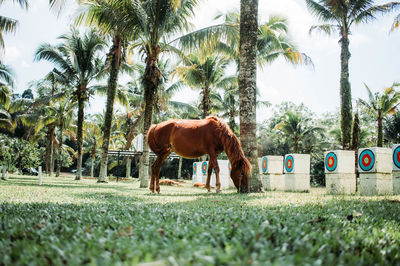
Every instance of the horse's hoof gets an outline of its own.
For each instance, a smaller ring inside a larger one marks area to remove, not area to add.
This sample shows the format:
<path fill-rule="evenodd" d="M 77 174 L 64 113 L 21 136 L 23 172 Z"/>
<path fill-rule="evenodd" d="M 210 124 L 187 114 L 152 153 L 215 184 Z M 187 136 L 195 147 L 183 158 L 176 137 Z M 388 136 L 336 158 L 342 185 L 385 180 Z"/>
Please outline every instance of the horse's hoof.
<path fill-rule="evenodd" d="M 222 190 L 218 189 L 216 191 L 217 194 L 222 192 Z"/>

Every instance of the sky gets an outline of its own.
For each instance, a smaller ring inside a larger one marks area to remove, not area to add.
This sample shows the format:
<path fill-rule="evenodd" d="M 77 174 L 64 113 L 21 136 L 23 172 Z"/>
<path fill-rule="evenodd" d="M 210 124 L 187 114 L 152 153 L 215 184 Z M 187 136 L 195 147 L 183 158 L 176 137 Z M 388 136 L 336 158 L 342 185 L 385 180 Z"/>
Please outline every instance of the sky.
<path fill-rule="evenodd" d="M 260 91 L 260 99 L 276 105 L 284 101 L 291 101 L 297 104 L 303 103 L 314 112 L 320 115 L 326 112 L 336 112 L 339 107 L 340 49 L 338 34 L 328 36 L 316 32 L 310 35 L 309 30 L 311 26 L 321 24 L 318 20 L 312 16 L 306 7 L 304 0 L 259 0 L 259 22 L 266 22 L 269 16 L 278 14 L 287 18 L 289 25 L 289 35 L 300 51 L 307 54 L 313 60 L 314 68 L 307 66 L 294 66 L 280 59 L 257 71 L 257 85 Z M 4 36 L 6 48 L 2 61 L 12 67 L 16 73 L 17 85 L 15 92 L 20 93 L 26 89 L 29 81 L 40 79 L 53 68 L 51 64 L 44 61 L 34 62 L 33 58 L 34 52 L 41 43 L 59 44 L 57 37 L 67 32 L 69 28 L 69 24 L 74 15 L 76 6 L 73 0 L 69 1 L 63 12 L 59 15 L 48 8 L 48 0 L 31 0 L 29 11 L 23 10 L 18 6 L 9 1 L 0 6 L 0 15 L 11 17 L 19 20 L 19 26 L 15 34 L 8 34 Z M 390 33 L 390 28 L 394 18 L 400 11 L 379 18 L 372 23 L 353 26 L 350 38 L 350 49 L 351 55 L 349 69 L 353 101 L 353 106 L 358 98 L 366 98 L 367 94 L 364 83 L 374 92 L 381 91 L 396 81 L 400 81 L 399 69 L 400 59 L 400 30 Z M 213 20 L 216 14 L 225 12 L 240 8 L 240 0 L 203 0 L 196 11 L 196 16 L 193 21 L 196 29 L 215 24 Z M 177 100 L 191 102 L 200 97 L 199 92 L 186 89 L 173 98 Z M 90 113 L 101 112 L 105 107 L 104 98 L 97 96 L 91 100 Z M 261 122 L 271 116 L 272 108 L 257 111 L 257 120 Z M 374 1 L 379 5 L 389 1 Z"/>

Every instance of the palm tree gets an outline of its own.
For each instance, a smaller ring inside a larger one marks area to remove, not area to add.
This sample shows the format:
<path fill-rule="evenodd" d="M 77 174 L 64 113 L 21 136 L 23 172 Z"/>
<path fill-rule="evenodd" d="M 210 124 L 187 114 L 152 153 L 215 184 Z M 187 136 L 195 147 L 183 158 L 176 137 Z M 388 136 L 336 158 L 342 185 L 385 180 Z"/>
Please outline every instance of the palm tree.
<path fill-rule="evenodd" d="M 187 60 L 184 60 L 184 66 L 177 67 L 176 72 L 181 80 L 192 88 L 197 88 L 201 89 L 202 99 L 202 109 L 203 111 L 202 118 L 206 118 L 210 114 L 211 104 L 210 95 L 211 91 L 220 88 L 226 87 L 226 84 L 230 82 L 235 77 L 227 77 L 223 75 L 229 63 L 229 59 L 218 55 L 212 55 L 201 53 L 189 55 Z"/>
<path fill-rule="evenodd" d="M 249 176 L 249 192 L 258 192 L 262 191 L 262 185 L 259 178 L 258 167 L 257 141 L 256 132 L 256 83 L 257 61 L 257 49 L 258 17 L 258 0 L 241 0 L 240 5 L 240 18 L 239 67 L 239 79 L 240 125 L 240 140 L 245 155 L 250 161 L 252 165 L 252 170 Z M 248 192 L 247 188 L 240 187 L 238 192 Z"/>
<path fill-rule="evenodd" d="M 8 111 L 6 110 L 10 107 L 11 99 L 12 89 L 14 85 L 14 75 L 12 69 L 6 65 L 2 64 L 0 60 L 0 127 L 3 128 L 11 128 L 12 126 L 11 117 Z"/>
<path fill-rule="evenodd" d="M 276 15 L 274 15 L 269 17 L 268 21 L 258 26 L 257 39 L 257 62 L 260 67 L 270 64 L 279 57 L 283 57 L 287 61 L 293 64 L 312 64 L 311 59 L 306 54 L 299 52 L 297 48 L 288 36 L 288 23 L 286 18 Z M 216 49 L 233 59 L 239 67 L 239 40 L 240 16 L 237 11 L 232 11 L 224 15 L 225 19 L 224 23 L 216 26 L 217 27 L 226 27 L 226 41 L 217 42 Z M 223 16 L 219 15 L 216 18 Z"/>
<path fill-rule="evenodd" d="M 298 153 L 305 149 L 309 142 L 310 143 L 309 139 L 313 139 L 316 133 L 322 133 L 323 129 L 319 127 L 312 125 L 312 119 L 303 115 L 299 112 L 287 111 L 283 116 L 280 123 L 275 126 L 275 130 L 281 131 L 292 144 L 292 153 Z"/>
<path fill-rule="evenodd" d="M 145 105 L 144 110 L 143 133 L 146 134 L 152 122 L 153 108 L 162 74 L 158 66 L 158 62 L 160 55 L 167 51 L 174 51 L 180 53 L 180 51 L 171 45 L 175 40 L 168 40 L 173 36 L 175 36 L 189 27 L 188 19 L 194 15 L 194 9 L 198 3 L 198 0 L 151 0 L 147 1 L 134 1 L 132 16 L 136 22 L 138 29 L 137 41 L 131 47 L 137 47 L 144 56 L 146 65 L 142 79 L 144 91 L 144 97 Z M 141 165 L 141 187 L 147 187 L 149 160 L 149 148 L 145 140 Z"/>
<path fill-rule="evenodd" d="M 3 37 L 3 33 L 14 33 L 18 25 L 18 21 L 14 19 L 2 16 L 0 16 L 0 50 L 3 50 L 5 46 Z M 27 0 L 13 0 L 13 2 L 18 2 L 18 3 L 21 7 L 22 8 L 26 9 L 28 8 L 28 4 Z M 1 2 L 0 0 L 0 5 L 5 1 L 3 0 Z"/>
<path fill-rule="evenodd" d="M 130 7 L 131 1 L 120 0 L 118 1 L 110 0 L 94 0 L 85 2 L 83 11 L 77 19 L 81 21 L 84 19 L 87 25 L 91 26 L 95 26 L 105 35 L 112 37 L 112 45 L 108 54 L 109 65 L 109 72 L 108 87 L 104 131 L 102 153 L 101 157 L 100 172 L 98 182 L 105 182 L 107 163 L 108 150 L 110 139 L 114 101 L 116 93 L 118 80 L 118 76 L 123 58 L 123 48 L 131 38 L 132 40 L 136 25 L 129 20 L 121 19 L 127 12 L 126 7 Z"/>
<path fill-rule="evenodd" d="M 394 144 L 395 143 L 400 143 L 400 112 L 396 112 L 395 114 L 387 119 L 385 124 L 384 126 L 385 138 L 390 142 Z"/>
<path fill-rule="evenodd" d="M 394 114 L 398 105 L 400 104 L 400 92 L 394 91 L 394 87 L 400 86 L 400 84 L 394 83 L 392 86 L 386 89 L 383 94 L 377 92 L 374 95 L 366 84 L 364 84 L 367 90 L 368 94 L 368 101 L 364 101 L 363 99 L 359 99 L 359 103 L 360 103 L 362 107 L 376 119 L 377 123 L 377 136 L 378 134 L 377 144 L 378 148 L 383 146 L 383 121 L 385 117 L 389 114 Z"/>
<path fill-rule="evenodd" d="M 351 95 L 351 89 L 349 79 L 349 60 L 351 55 L 349 49 L 349 37 L 352 24 L 366 23 L 375 20 L 377 15 L 389 13 L 399 7 L 400 2 L 393 2 L 381 5 L 374 5 L 375 0 L 305 0 L 308 8 L 313 14 L 325 24 L 310 27 L 310 32 L 314 30 L 319 30 L 329 35 L 336 31 L 340 34 L 341 54 L 341 63 L 340 86 L 341 117 L 340 124 L 342 135 L 342 143 L 343 149 L 350 149 L 351 143 L 352 110 Z"/>
<path fill-rule="evenodd" d="M 99 54 L 104 48 L 105 44 L 104 39 L 93 31 L 89 31 L 80 36 L 76 30 L 72 29 L 70 33 L 58 38 L 65 42 L 57 46 L 53 46 L 49 44 L 44 44 L 39 47 L 35 54 L 37 60 L 46 60 L 52 62 L 58 67 L 58 71 L 66 77 L 71 87 L 75 88 L 72 100 L 76 100 L 78 103 L 77 141 L 78 150 L 76 180 L 80 180 L 82 175 L 81 171 L 82 165 L 83 119 L 84 121 L 84 106 L 93 90 L 90 86 L 92 81 L 101 77 L 104 67 L 102 60 Z"/>

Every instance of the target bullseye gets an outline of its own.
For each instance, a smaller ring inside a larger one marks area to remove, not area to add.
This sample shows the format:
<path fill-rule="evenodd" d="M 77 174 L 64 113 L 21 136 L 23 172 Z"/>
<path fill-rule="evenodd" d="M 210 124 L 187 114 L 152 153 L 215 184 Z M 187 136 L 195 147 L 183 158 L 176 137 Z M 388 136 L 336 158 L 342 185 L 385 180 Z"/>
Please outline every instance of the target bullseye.
<path fill-rule="evenodd" d="M 326 155 L 325 163 L 326 167 L 326 169 L 330 172 L 332 172 L 336 170 L 337 166 L 337 157 L 335 153 L 333 152 L 331 152 Z"/>
<path fill-rule="evenodd" d="M 229 160 L 228 165 L 229 173 L 230 173 L 232 169 L 232 166 Z"/>
<path fill-rule="evenodd" d="M 362 171 L 370 171 L 373 167 L 375 163 L 375 156 L 373 152 L 369 149 L 366 149 L 362 151 L 359 156 L 359 165 Z"/>
<path fill-rule="evenodd" d="M 293 171 L 294 161 L 294 159 L 292 155 L 288 155 L 286 158 L 285 163 L 285 168 L 288 173 L 289 171 L 289 173 Z"/>
<path fill-rule="evenodd" d="M 263 157 L 262 164 L 262 172 L 265 173 L 266 173 L 268 169 L 267 168 L 267 158 L 265 157 Z"/>
<path fill-rule="evenodd" d="M 202 165 L 202 172 L 204 175 L 207 171 L 207 162 L 203 162 Z"/>
<path fill-rule="evenodd" d="M 399 169 L 400 169 L 400 146 L 397 146 L 393 151 L 393 162 L 395 166 Z"/>

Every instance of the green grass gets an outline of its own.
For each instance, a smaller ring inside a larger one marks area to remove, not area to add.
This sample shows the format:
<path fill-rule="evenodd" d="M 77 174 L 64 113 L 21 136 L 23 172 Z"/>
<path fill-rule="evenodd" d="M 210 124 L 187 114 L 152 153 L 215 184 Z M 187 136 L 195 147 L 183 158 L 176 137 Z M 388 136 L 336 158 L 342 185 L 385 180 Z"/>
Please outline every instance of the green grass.
<path fill-rule="evenodd" d="M 150 262 L 154 265 L 263 265 L 268 264 L 285 265 L 292 264 L 343 265 L 400 264 L 400 196 L 383 197 L 327 196 L 324 189 L 312 189 L 310 193 L 268 192 L 261 194 L 237 195 L 234 190 L 227 190 L 220 194 L 208 193 L 203 189 L 193 188 L 189 182 L 182 187 L 161 187 L 162 195 L 151 195 L 148 189 L 140 189 L 137 181 L 113 182 L 106 184 L 96 184 L 94 180 L 75 181 L 71 178 L 44 178 L 42 186 L 38 186 L 37 177 L 11 176 L 8 181 L 0 181 L 0 265 L 58 265 L 62 264 L 77 265 L 133 265 Z"/>

